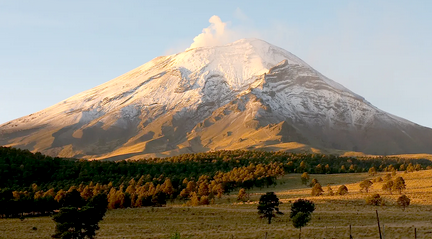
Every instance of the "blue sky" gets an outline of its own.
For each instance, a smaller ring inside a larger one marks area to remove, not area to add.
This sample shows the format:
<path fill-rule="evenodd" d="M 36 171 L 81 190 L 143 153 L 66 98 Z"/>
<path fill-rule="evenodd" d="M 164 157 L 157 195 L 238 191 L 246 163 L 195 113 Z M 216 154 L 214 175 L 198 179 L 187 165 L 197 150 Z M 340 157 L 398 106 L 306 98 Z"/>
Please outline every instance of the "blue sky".
<path fill-rule="evenodd" d="M 209 18 L 216 14 L 226 24 L 231 39 L 250 37 L 260 38 L 289 51 L 301 58 L 323 74 L 365 98 L 374 105 L 388 112 L 425 126 L 432 127 L 432 73 L 432 1 L 378 1 L 335 1 L 223 1 L 109 1 L 105 0 L 45 1 L 6 1 L 0 0 L 0 124 L 16 118 L 36 112 L 83 91 L 99 85 L 141 65 L 158 56 L 182 51 L 190 46 L 194 38 L 210 25 Z"/>

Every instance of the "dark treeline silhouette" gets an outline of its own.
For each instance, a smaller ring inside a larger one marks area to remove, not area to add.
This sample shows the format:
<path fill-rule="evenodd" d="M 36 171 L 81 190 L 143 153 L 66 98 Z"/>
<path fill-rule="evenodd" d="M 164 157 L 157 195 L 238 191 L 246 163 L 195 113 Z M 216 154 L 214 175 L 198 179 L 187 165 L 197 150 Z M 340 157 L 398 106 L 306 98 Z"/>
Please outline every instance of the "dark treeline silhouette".
<path fill-rule="evenodd" d="M 25 150 L 6 147 L 0 147 L 0 215 L 4 217 L 35 214 L 33 215 L 47 214 L 62 207 L 65 199 L 73 194 L 77 201 L 81 200 L 86 201 L 102 193 L 108 200 L 108 208 L 116 208 L 150 206 L 164 206 L 167 200 L 181 199 L 193 205 L 203 205 L 211 203 L 214 198 L 219 198 L 224 194 L 239 188 L 249 189 L 255 187 L 263 187 L 275 184 L 277 178 L 287 173 L 297 172 L 322 173 L 367 172 L 372 166 L 378 171 L 388 171 L 407 168 L 409 164 L 416 165 L 416 170 L 428 166 L 432 163 L 427 160 L 409 160 L 392 157 L 365 158 L 343 157 L 332 155 L 308 154 L 297 154 L 282 152 L 272 152 L 239 150 L 189 154 L 165 158 L 153 158 L 134 161 L 94 161 L 54 158 Z"/>
<path fill-rule="evenodd" d="M 127 182 L 133 178 L 137 180 L 143 175 L 149 178 L 161 180 L 166 177 L 170 178 L 175 186 L 179 185 L 185 178 L 196 179 L 203 175 L 212 177 L 221 172 L 229 172 L 236 168 L 247 167 L 251 165 L 268 165 L 281 162 L 285 173 L 301 173 L 305 172 L 312 173 L 334 173 L 357 172 L 367 172 L 371 167 L 375 167 L 377 171 L 387 171 L 389 166 L 399 170 L 410 163 L 423 167 L 430 166 L 431 162 L 425 159 L 410 160 L 401 158 L 392 157 L 360 158 L 331 155 L 311 154 L 298 154 L 282 152 L 249 151 L 243 150 L 221 151 L 183 155 L 165 158 L 152 158 L 135 161 L 122 161 L 112 162 L 54 158 L 38 153 L 32 153 L 27 150 L 23 150 L 6 147 L 0 147 L 0 188 L 8 188 L 14 190 L 29 190 L 32 184 L 36 184 L 42 189 L 66 189 L 73 185 L 86 184 L 91 182 L 105 184 L 112 182 L 115 187 L 119 187 L 123 183 Z"/>

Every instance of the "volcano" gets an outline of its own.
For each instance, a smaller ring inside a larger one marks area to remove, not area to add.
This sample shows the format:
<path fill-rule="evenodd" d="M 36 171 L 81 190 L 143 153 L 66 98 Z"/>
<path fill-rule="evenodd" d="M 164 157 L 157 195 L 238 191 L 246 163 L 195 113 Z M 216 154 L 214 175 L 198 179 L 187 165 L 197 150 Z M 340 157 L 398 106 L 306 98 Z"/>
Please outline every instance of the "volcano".
<path fill-rule="evenodd" d="M 0 145 L 10 146 L 37 151 L 53 156 L 95 159 L 133 159 L 147 157 L 161 157 L 217 150 L 252 149 L 273 150 L 286 150 L 327 153 L 353 151 L 379 155 L 421 153 L 432 153 L 432 130 L 378 109 L 363 98 L 338 83 L 327 78 L 290 52 L 258 39 L 244 39 L 222 46 L 189 49 L 184 52 L 168 56 L 161 56 L 129 72 L 101 85 L 76 95 L 36 113 L 0 125 Z"/>

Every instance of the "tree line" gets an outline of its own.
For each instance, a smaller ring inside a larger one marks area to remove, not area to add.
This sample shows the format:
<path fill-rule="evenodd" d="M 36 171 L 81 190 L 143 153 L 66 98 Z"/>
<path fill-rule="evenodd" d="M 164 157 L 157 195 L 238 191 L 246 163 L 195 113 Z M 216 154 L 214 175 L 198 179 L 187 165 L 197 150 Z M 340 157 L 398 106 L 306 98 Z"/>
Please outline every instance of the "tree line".
<path fill-rule="evenodd" d="M 108 208 L 118 208 L 152 206 L 164 206 L 168 200 L 182 200 L 191 205 L 203 205 L 211 203 L 214 199 L 240 188 L 250 189 L 256 187 L 267 187 L 275 184 L 278 178 L 288 172 L 321 173 L 352 172 L 364 172 L 373 167 L 375 171 L 382 171 L 411 168 L 422 168 L 430 166 L 430 161 L 424 160 L 410 160 L 384 157 L 378 158 L 363 158 L 343 157 L 331 155 L 307 154 L 297 154 L 281 152 L 247 151 L 243 150 L 223 151 L 183 155 L 165 158 L 152 158 L 135 161 L 89 161 L 85 160 L 54 158 L 38 153 L 32 153 L 27 150 L 5 147 L 0 147 L 0 201 L 1 209 L 0 213 L 3 217 L 27 214 L 47 214 L 64 206 L 64 198 L 76 191 L 83 202 L 87 201 L 100 194 L 106 195 L 108 202 Z"/>
<path fill-rule="evenodd" d="M 9 188 L 15 190 L 29 190 L 32 184 L 36 184 L 42 189 L 47 190 L 52 188 L 56 190 L 67 189 L 74 185 L 94 183 L 107 184 L 111 182 L 115 188 L 128 182 L 132 179 L 138 180 L 143 175 L 150 181 L 156 182 L 168 176 L 176 187 L 186 178 L 193 178 L 197 179 L 202 175 L 213 177 L 219 173 L 226 173 L 238 169 L 244 169 L 251 165 L 267 165 L 278 163 L 285 173 L 333 173 L 366 172 L 369 168 L 374 167 L 376 171 L 403 170 L 411 164 L 421 168 L 430 167 L 431 161 L 424 159 L 407 159 L 392 157 L 360 158 L 330 155 L 276 152 L 238 150 L 229 151 L 225 150 L 204 153 L 188 154 L 164 158 L 151 158 L 134 161 L 123 160 L 114 162 L 106 161 L 95 161 L 50 157 L 42 154 L 9 147 L 0 147 L 0 188 Z M 262 184 L 271 184 L 271 182 L 265 183 L 263 179 Z M 237 173 L 238 177 L 243 173 Z"/>

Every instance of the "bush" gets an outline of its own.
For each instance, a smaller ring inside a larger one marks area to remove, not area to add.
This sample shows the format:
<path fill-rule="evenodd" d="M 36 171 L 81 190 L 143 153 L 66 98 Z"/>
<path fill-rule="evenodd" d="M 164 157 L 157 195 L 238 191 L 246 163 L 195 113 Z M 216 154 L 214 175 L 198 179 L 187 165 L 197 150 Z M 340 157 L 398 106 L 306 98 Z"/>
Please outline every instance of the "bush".
<path fill-rule="evenodd" d="M 313 196 L 318 196 L 323 195 L 321 194 L 325 191 L 321 188 L 323 187 L 319 184 L 321 183 L 317 183 L 313 186 L 311 194 Z"/>
<path fill-rule="evenodd" d="M 372 195 L 367 197 L 366 200 L 366 204 L 369 205 L 379 206 L 384 205 L 384 201 L 383 200 L 380 196 L 379 194 L 374 194 Z"/>
<path fill-rule="evenodd" d="M 402 192 L 402 190 L 406 189 L 406 185 L 404 179 L 401 177 L 397 177 L 394 182 L 392 189 L 399 192 L 400 195 Z"/>
<path fill-rule="evenodd" d="M 334 193 L 329 183 L 327 186 L 328 195 L 330 196 L 334 196 Z"/>
<path fill-rule="evenodd" d="M 400 196 L 397 200 L 398 205 L 402 207 L 403 209 L 403 210 L 410 205 L 410 199 L 405 195 L 401 195 L 403 196 Z"/>
<path fill-rule="evenodd" d="M 94 238 L 96 232 L 99 228 L 98 224 L 102 219 L 105 214 L 106 210 L 101 207 L 93 207 L 85 206 L 81 209 L 74 207 L 64 207 L 60 209 L 59 213 L 54 216 L 53 219 L 56 223 L 55 234 L 51 237 L 56 238 Z"/>
<path fill-rule="evenodd" d="M 348 194 L 348 189 L 345 185 L 341 185 L 338 189 L 337 194 L 339 195 L 343 195 Z"/>
<path fill-rule="evenodd" d="M 367 194 L 369 190 L 369 188 L 374 184 L 369 180 L 364 180 L 364 181 L 360 183 L 360 189 L 361 187 L 360 191 L 361 193 L 364 189 L 365 190 Z"/>
<path fill-rule="evenodd" d="M 304 172 L 301 176 L 301 180 L 302 184 L 307 185 L 308 182 L 310 178 L 307 172 Z"/>

